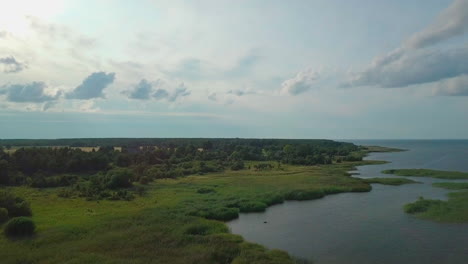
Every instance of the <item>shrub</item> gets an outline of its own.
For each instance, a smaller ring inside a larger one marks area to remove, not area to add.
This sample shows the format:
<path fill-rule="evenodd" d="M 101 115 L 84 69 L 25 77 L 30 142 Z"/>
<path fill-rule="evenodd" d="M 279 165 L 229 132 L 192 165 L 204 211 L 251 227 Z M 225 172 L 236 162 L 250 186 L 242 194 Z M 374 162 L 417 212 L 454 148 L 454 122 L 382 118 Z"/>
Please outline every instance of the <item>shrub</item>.
<path fill-rule="evenodd" d="M 121 169 L 119 170 L 114 170 L 107 172 L 110 177 L 109 183 L 108 181 L 107 186 L 107 187 L 111 189 L 132 187 L 132 184 L 130 180 L 131 179 L 131 175 L 130 171 Z"/>
<path fill-rule="evenodd" d="M 8 210 L 5 208 L 0 208 L 0 224 L 6 221 L 7 219 L 8 221 Z"/>
<path fill-rule="evenodd" d="M 231 170 L 241 170 L 245 168 L 244 162 L 241 160 L 235 160 L 237 161 L 233 161 L 233 163 L 231 165 Z"/>
<path fill-rule="evenodd" d="M 18 236 L 30 236 L 34 234 L 36 228 L 34 223 L 31 218 L 25 217 L 15 217 L 8 221 L 5 227 L 4 231 L 6 235 L 11 237 Z"/>
<path fill-rule="evenodd" d="M 25 216 L 29 216 L 33 215 L 31 210 L 28 202 L 21 198 L 16 196 L 10 192 L 6 191 L 0 191 L 0 208 L 5 208 L 8 212 L 10 217 Z"/>
<path fill-rule="evenodd" d="M 140 176 L 139 182 L 140 184 L 144 184 L 145 185 L 149 183 L 149 178 L 146 176 L 142 176 L 141 178 Z"/>

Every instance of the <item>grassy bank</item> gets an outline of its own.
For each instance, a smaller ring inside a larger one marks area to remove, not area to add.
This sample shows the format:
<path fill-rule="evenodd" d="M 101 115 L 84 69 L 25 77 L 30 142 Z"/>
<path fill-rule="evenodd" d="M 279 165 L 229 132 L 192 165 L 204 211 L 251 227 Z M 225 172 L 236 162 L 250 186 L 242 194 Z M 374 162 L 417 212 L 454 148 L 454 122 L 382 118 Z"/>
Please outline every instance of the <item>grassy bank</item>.
<path fill-rule="evenodd" d="M 424 177 L 428 177 L 444 179 L 468 179 L 468 173 L 455 171 L 445 171 L 426 169 L 389 169 L 391 170 L 386 170 L 382 171 L 382 173 L 387 174 L 393 174 L 399 176 L 405 176 Z"/>
<path fill-rule="evenodd" d="M 420 183 L 418 182 L 410 179 L 404 178 L 368 178 L 363 180 L 368 183 L 376 183 L 386 185 L 392 185 L 396 186 L 405 184 Z"/>
<path fill-rule="evenodd" d="M 399 152 L 406 151 L 408 150 L 402 149 L 394 148 L 378 146 L 362 146 L 363 149 L 368 152 Z"/>
<path fill-rule="evenodd" d="M 468 182 L 459 183 L 451 182 L 442 182 L 438 183 L 433 183 L 432 186 L 442 188 L 454 190 L 459 190 L 468 189 Z"/>
<path fill-rule="evenodd" d="M 342 192 L 367 191 L 371 189 L 369 184 L 359 179 L 352 178 L 346 172 L 358 165 L 377 164 L 382 162 L 364 161 L 318 166 L 284 166 L 280 169 L 274 169 L 262 171 L 246 170 L 191 176 L 183 178 L 158 180 L 146 186 L 146 194 L 131 201 L 87 201 L 82 198 L 62 198 L 58 196 L 60 189 L 37 189 L 26 187 L 10 188 L 12 191 L 30 201 L 38 231 L 34 239 L 10 240 L 1 235 L 0 242 L 0 258 L 3 263 L 237 263 L 296 263 L 286 252 L 275 250 L 268 250 L 261 246 L 244 241 L 240 236 L 230 234 L 225 224 L 221 220 L 228 220 L 237 217 L 239 212 L 263 211 L 270 205 L 281 202 L 286 199 L 299 200 L 320 198 L 325 195 Z M 248 163 L 252 168 L 255 163 Z"/>
<path fill-rule="evenodd" d="M 440 222 L 445 222 L 464 223 L 468 222 L 468 191 L 464 191 L 458 192 L 449 193 L 449 197 L 448 201 L 436 200 L 432 200 L 421 198 L 415 202 L 407 204 L 404 208 L 405 212 L 416 215 L 421 218 L 432 220 Z"/>

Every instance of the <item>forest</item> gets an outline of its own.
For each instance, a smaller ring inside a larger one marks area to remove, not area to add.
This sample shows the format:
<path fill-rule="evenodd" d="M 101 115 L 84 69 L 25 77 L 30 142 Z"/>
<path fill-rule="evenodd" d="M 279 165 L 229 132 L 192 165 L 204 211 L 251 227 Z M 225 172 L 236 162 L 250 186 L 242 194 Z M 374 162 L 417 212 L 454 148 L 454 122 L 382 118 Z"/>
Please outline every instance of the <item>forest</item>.
<path fill-rule="evenodd" d="M 278 140 L 248 139 L 123 139 L 68 139 L 64 140 L 6 140 L 0 141 L 4 145 L 0 150 L 0 185 L 26 185 L 34 187 L 49 187 L 72 186 L 83 195 L 89 197 L 100 194 L 104 189 L 130 188 L 133 182 L 146 183 L 155 179 L 183 177 L 188 175 L 222 171 L 226 169 L 236 170 L 245 169 L 245 161 L 274 161 L 279 168 L 281 164 L 304 165 L 330 164 L 334 162 L 362 160 L 362 155 L 358 152 L 359 148 L 353 144 L 324 140 Z M 268 164 L 257 164 L 253 169 L 258 170 L 271 169 L 272 165 Z M 85 151 L 75 146 L 85 147 L 100 146 L 92 151 Z M 11 148 L 11 143 L 16 147 L 15 151 L 5 151 Z M 21 146 L 24 142 L 32 146 Z"/>

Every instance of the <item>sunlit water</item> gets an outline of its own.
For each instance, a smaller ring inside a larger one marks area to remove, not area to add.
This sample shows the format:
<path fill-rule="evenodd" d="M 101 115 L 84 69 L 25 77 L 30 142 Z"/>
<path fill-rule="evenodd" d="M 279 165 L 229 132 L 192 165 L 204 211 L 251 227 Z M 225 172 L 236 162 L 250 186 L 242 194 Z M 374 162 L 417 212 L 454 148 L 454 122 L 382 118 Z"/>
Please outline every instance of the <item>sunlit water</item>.
<path fill-rule="evenodd" d="M 402 208 L 406 203 L 414 201 L 420 197 L 439 199 L 446 199 L 447 190 L 430 186 L 433 182 L 448 181 L 428 178 L 407 177 L 423 183 L 398 186 L 388 186 L 373 184 L 371 193 L 346 193 L 326 196 L 322 199 L 299 202 L 288 202 L 268 208 L 265 213 L 257 213 L 241 214 L 239 218 L 228 223 L 233 233 L 239 234 L 249 241 L 259 243 L 270 248 L 283 249 L 296 256 L 310 259 L 319 264 L 332 263 L 425 263 L 437 263 L 464 264 L 468 263 L 468 224 L 454 224 L 438 223 L 418 219 L 403 212 Z M 353 143 L 365 145 L 376 145 L 408 149 L 410 151 L 394 153 L 373 153 L 367 159 L 390 161 L 392 163 L 382 165 L 362 166 L 358 168 L 359 177 L 393 177 L 379 173 L 384 169 L 395 168 L 425 168 L 447 170 L 468 171 L 468 141 L 353 141 Z"/>

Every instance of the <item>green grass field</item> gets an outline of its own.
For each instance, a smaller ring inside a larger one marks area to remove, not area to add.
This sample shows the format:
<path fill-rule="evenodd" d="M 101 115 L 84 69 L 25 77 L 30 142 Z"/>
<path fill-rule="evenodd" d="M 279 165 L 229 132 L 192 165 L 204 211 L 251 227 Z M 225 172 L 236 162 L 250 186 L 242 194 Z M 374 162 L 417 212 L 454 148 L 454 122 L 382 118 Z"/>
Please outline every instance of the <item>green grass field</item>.
<path fill-rule="evenodd" d="M 463 172 L 451 171 L 445 171 L 426 169 L 392 169 L 390 170 L 386 170 L 382 171 L 382 173 L 387 174 L 393 174 L 399 176 L 405 176 L 424 177 L 428 177 L 444 179 L 468 179 L 468 173 Z"/>
<path fill-rule="evenodd" d="M 144 195 L 131 201 L 87 201 L 83 198 L 58 198 L 59 189 L 36 189 L 25 187 L 9 188 L 16 194 L 30 201 L 33 212 L 33 218 L 38 228 L 35 237 L 28 239 L 10 240 L 1 235 L 0 242 L 0 258 L 3 263 L 176 263 L 296 263 L 291 256 L 282 251 L 266 249 L 262 246 L 246 242 L 241 237 L 229 233 L 226 225 L 222 221 L 206 219 L 231 219 L 237 216 L 238 212 L 262 211 L 268 206 L 289 199 L 300 200 L 318 198 L 324 195 L 341 192 L 367 191 L 371 189 L 370 185 L 362 180 L 350 177 L 346 172 L 358 165 L 383 163 L 376 161 L 342 163 L 323 166 L 284 166 L 280 169 L 262 171 L 246 170 L 190 176 L 174 180 L 170 179 L 159 180 L 148 185 Z"/>

